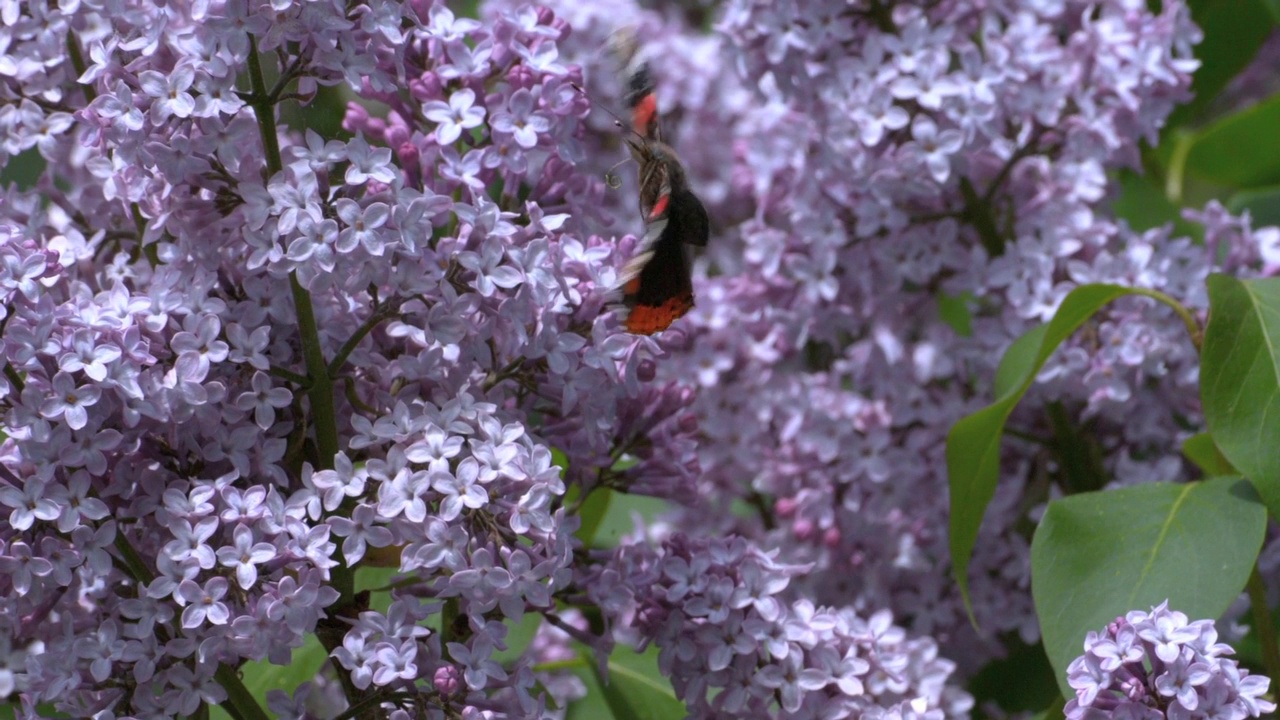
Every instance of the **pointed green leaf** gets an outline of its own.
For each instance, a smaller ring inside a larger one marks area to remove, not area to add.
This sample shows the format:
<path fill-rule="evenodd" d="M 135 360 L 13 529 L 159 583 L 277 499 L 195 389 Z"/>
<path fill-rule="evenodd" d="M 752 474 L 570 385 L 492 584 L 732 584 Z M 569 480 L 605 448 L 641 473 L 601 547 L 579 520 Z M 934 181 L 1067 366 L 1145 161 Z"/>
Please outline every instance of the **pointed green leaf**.
<path fill-rule="evenodd" d="M 551 447 L 552 460 L 552 464 L 562 469 L 562 474 L 568 470 L 569 461 L 565 452 L 559 448 Z"/>
<path fill-rule="evenodd" d="M 592 546 L 597 533 L 607 514 L 613 494 L 612 490 L 606 487 L 596 487 L 589 493 L 577 512 L 581 518 L 581 525 L 574 534 L 586 546 Z"/>
<path fill-rule="evenodd" d="M 566 720 L 615 720 L 613 715 L 605 698 L 603 690 L 597 680 L 597 674 L 587 669 L 589 662 L 580 662 L 580 668 L 575 669 L 574 673 L 584 684 L 586 692 L 585 696 L 571 702 L 567 708 Z"/>
<path fill-rule="evenodd" d="M 1215 443 L 1229 462 L 1254 483 L 1272 514 L 1280 518 L 1280 453 L 1276 449 L 1280 433 L 1280 278 L 1240 281 L 1224 275 L 1213 275 L 1208 280 L 1210 314 L 1202 351 L 1201 392 L 1206 421 Z"/>
<path fill-rule="evenodd" d="M 1154 296 L 1150 291 L 1111 285 L 1096 284 L 1081 286 L 1070 292 L 1044 330 L 1034 329 L 1013 343 L 1002 360 L 997 376 L 1000 394 L 994 403 L 958 421 L 948 433 L 946 453 L 951 505 L 949 536 L 953 570 L 967 609 L 969 605 L 967 570 L 983 515 L 994 494 L 998 477 L 1000 441 L 1008 416 L 1030 386 L 1036 374 L 1057 347 L 1102 306 L 1118 297 L 1131 294 Z"/>
<path fill-rule="evenodd" d="M 1045 335 L 1049 328 L 1046 323 L 1034 327 L 1015 340 L 1006 350 L 998 366 L 993 385 L 993 391 L 996 398 L 1003 398 L 1017 391 L 1026 378 L 1027 368 L 1034 365 Z"/>
<path fill-rule="evenodd" d="M 275 665 L 265 660 L 247 662 L 236 671 L 243 679 L 243 684 L 264 711 L 267 707 L 266 696 L 269 691 L 278 689 L 292 695 L 302 683 L 313 679 L 327 661 L 327 653 L 315 635 L 309 635 L 302 646 L 292 650 L 290 662 L 286 665 Z M 210 716 L 215 719 L 230 718 L 228 711 L 217 705 L 210 708 Z"/>
<path fill-rule="evenodd" d="M 28 190 L 34 188 L 47 167 L 47 162 L 35 147 L 8 158 L 8 161 L 0 166 L 0 187 L 6 187 L 12 183 L 17 185 L 19 190 Z"/>
<path fill-rule="evenodd" d="M 1182 445 L 1182 454 L 1193 463 L 1208 477 L 1227 475 L 1235 475 L 1239 473 L 1222 454 L 1214 443 L 1212 436 L 1208 432 L 1203 432 L 1186 439 Z"/>
<path fill-rule="evenodd" d="M 597 663 L 588 650 L 583 650 L 580 654 L 581 659 L 589 667 L 601 689 L 611 712 L 617 720 L 682 720 L 687 714 L 684 703 L 677 699 L 669 681 L 658 672 L 657 661 L 657 649 L 651 646 L 644 654 L 633 653 L 625 648 L 618 648 L 608 661 L 608 678 L 601 677 Z"/>
<path fill-rule="evenodd" d="M 1274 20 L 1268 0 L 1232 0 L 1232 2 L 1191 2 L 1193 19 L 1203 32 L 1203 40 L 1195 47 L 1195 56 L 1203 62 L 1192 77 L 1192 100 L 1176 109 L 1167 122 L 1168 126 L 1176 126 L 1194 118 L 1210 105 L 1228 83 L 1253 60 L 1262 44 L 1272 32 Z"/>
<path fill-rule="evenodd" d="M 1280 0 L 1264 0 L 1263 4 L 1265 5 L 1272 19 L 1276 24 L 1280 24 Z"/>
<path fill-rule="evenodd" d="M 1112 210 L 1117 216 L 1126 220 L 1134 230 L 1143 231 L 1172 222 L 1176 224 L 1181 220 L 1180 209 L 1169 200 L 1162 187 L 1155 183 L 1151 177 L 1129 170 L 1118 172 L 1117 180 L 1119 187 L 1119 193 L 1112 202 Z"/>
<path fill-rule="evenodd" d="M 1019 713 L 1041 709 L 1060 699 L 1054 671 L 1049 663 L 1042 644 L 1027 645 L 1014 635 L 998 639 L 1006 654 L 1002 658 L 989 662 L 967 683 L 966 689 L 973 695 L 975 707 L 983 707 L 992 702 L 1007 714 Z"/>
<path fill-rule="evenodd" d="M 1051 502 L 1035 534 L 1031 550 L 1033 595 L 1046 650 L 1064 696 L 1074 696 L 1066 681 L 1066 667 L 1080 654 L 1087 631 L 1100 631 L 1106 623 L 1131 610 L 1145 610 L 1168 599 L 1171 607 L 1193 618 L 1217 618 L 1234 602 L 1246 583 L 1263 540 L 1267 513 L 1249 484 L 1240 478 L 1216 478 L 1188 484 L 1156 483 L 1071 496 Z"/>
<path fill-rule="evenodd" d="M 939 294 L 937 298 L 939 318 L 950 327 L 958 335 L 962 337 L 968 337 L 972 335 L 972 313 L 968 305 L 973 299 L 973 294 L 967 291 L 955 296 L 944 293 Z"/>
<path fill-rule="evenodd" d="M 1274 95 L 1265 101 L 1252 105 L 1213 124 L 1196 136 L 1187 154 L 1185 168 L 1187 173 L 1203 180 L 1230 187 L 1247 188 L 1280 182 L 1280 143 L 1274 142 L 1276 128 L 1280 126 L 1280 95 Z"/>
<path fill-rule="evenodd" d="M 1235 214 L 1240 214 L 1247 210 L 1250 214 L 1252 226 L 1256 228 L 1272 225 L 1280 225 L 1280 186 L 1268 186 L 1268 187 L 1245 190 L 1235 194 L 1227 204 L 1228 210 Z"/>

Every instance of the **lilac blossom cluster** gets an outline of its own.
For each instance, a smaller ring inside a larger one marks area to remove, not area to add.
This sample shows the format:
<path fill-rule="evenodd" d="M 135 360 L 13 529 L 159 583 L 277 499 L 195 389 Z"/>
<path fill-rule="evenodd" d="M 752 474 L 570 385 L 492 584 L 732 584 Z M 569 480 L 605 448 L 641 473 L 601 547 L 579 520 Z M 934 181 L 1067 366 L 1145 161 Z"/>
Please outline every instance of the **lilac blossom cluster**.
<path fill-rule="evenodd" d="M 622 547 L 587 586 L 594 602 L 610 616 L 627 617 L 642 646 L 651 642 L 659 647 L 659 665 L 694 717 L 721 718 L 764 717 L 810 718 L 915 717 L 932 719 L 966 716 L 973 699 L 945 683 L 955 667 L 951 661 L 938 657 L 936 643 L 927 638 L 908 638 L 904 630 L 893 625 L 891 613 L 883 610 L 865 619 L 849 608 L 818 607 L 806 599 L 788 599 L 785 591 L 793 577 L 810 571 L 808 566 L 784 566 L 742 538 L 723 539 L 691 538 L 677 533 L 656 549 L 639 543 Z"/>
<path fill-rule="evenodd" d="M 659 3 L 649 9 L 621 0 L 602 4 L 552 3 L 576 29 L 564 50 L 584 59 L 592 84 L 608 89 L 610 70 L 595 51 L 620 17 L 648 38 L 667 132 L 713 216 L 713 241 L 697 273 L 698 306 L 687 321 L 693 348 L 661 362 L 659 376 L 697 386 L 699 501 L 669 522 L 742 535 L 779 552 L 779 563 L 814 563 L 815 571 L 791 583 L 790 592 L 830 606 L 890 607 L 910 631 L 934 636 L 962 668 L 973 669 L 1003 650 L 973 634 L 948 568 L 945 437 L 953 422 L 991 400 L 990 381 L 1001 353 L 1019 334 L 1051 317 L 1062 297 L 1083 283 L 1105 282 L 1162 290 L 1200 314 L 1208 307 L 1203 281 L 1213 271 L 1274 274 L 1280 234 L 1213 204 L 1187 218 L 1202 225 L 1207 243 L 1174 235 L 1168 226 L 1139 232 L 1112 216 L 1110 172 L 1137 166 L 1139 141 L 1154 142 L 1168 112 L 1187 97 L 1199 32 L 1183 2 L 1163 2 L 1156 11 L 1140 0 L 972 3 L 731 0 L 723 5 L 711 35 L 698 34 L 683 3 Z M 1179 443 L 1199 420 L 1198 357 L 1180 319 L 1147 298 L 1117 301 L 1053 357 L 1012 422 L 1019 440 L 1007 443 L 1000 489 L 986 519 L 970 571 L 975 613 L 985 632 L 1039 636 L 1029 593 L 1028 540 L 1018 528 L 1051 493 L 1043 481 L 1062 472 L 1055 433 L 1074 425 L 1086 426 L 1098 485 L 1186 478 Z M 745 501 L 755 515 L 731 510 Z"/>
<path fill-rule="evenodd" d="M 564 508 L 565 483 L 550 448 L 559 448 L 579 477 L 669 496 L 690 485 L 695 466 L 687 389 L 654 380 L 654 358 L 679 336 L 655 340 L 624 335 L 600 304 L 634 238 L 618 244 L 570 230 L 591 214 L 604 183 L 576 169 L 587 100 L 572 87 L 581 74 L 556 58 L 567 27 L 548 12 L 522 7 L 482 26 L 433 3 L 139 2 L 122 5 L 91 1 L 27 4 L 3 16 L 3 154 L 44 162 L 34 188 L 8 187 L 0 204 L 0 305 L 3 309 L 0 392 L 6 438 L 0 449 L 0 500 L 8 520 L 0 534 L 0 689 L 18 693 L 29 716 L 48 703 L 73 716 L 177 716 L 227 699 L 244 660 L 283 662 L 313 633 L 323 640 L 341 674 L 271 701 L 282 717 L 301 711 L 310 697 L 332 692 L 442 717 L 484 711 L 524 718 L 546 710 L 529 657 L 499 664 L 508 621 L 552 609 L 573 582 L 576 519 Z M 390 109 L 384 119 L 353 103 L 347 114 L 348 141 L 276 125 L 278 104 L 315 98 L 319 86 L 337 84 Z M 404 574 L 385 613 L 368 609 L 355 591 L 355 569 L 377 554 Z M 623 452 L 638 460 L 624 471 L 612 468 Z"/>
<path fill-rule="evenodd" d="M 1229 645 L 1219 643 L 1213 620 L 1190 621 L 1182 612 L 1169 610 L 1167 601 L 1147 612 L 1133 611 L 1107 625 L 1102 633 L 1089 632 L 1084 644 L 1085 653 L 1070 663 L 1067 680 L 1077 695 L 1066 704 L 1065 713 L 1069 720 L 1116 718 L 1159 719 L 1221 718 L 1236 720 L 1274 712 L 1277 705 L 1262 698 L 1271 683 L 1265 676 L 1251 675 L 1226 656 L 1234 652 Z"/>

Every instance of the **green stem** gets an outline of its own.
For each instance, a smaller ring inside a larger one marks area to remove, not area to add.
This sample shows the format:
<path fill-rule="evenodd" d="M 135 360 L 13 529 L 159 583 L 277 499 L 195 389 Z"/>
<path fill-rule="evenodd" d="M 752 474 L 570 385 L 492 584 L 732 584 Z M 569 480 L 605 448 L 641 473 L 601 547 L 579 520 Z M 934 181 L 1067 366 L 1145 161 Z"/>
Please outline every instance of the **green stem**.
<path fill-rule="evenodd" d="M 1003 253 L 1004 241 L 998 231 L 989 201 L 979 196 L 972 184 L 967 178 L 961 177 L 959 185 L 965 204 L 961 217 L 963 221 L 969 223 L 977 233 L 982 244 L 991 257 L 998 257 Z"/>
<path fill-rule="evenodd" d="M 67 36 L 67 42 L 68 56 L 75 71 L 78 76 L 83 75 L 87 68 L 85 64 L 79 43 L 78 36 L 75 32 L 69 32 Z M 83 84 L 81 87 L 88 101 L 91 102 L 96 99 L 96 92 L 91 84 Z"/>
<path fill-rule="evenodd" d="M 25 388 L 25 382 L 11 364 L 6 363 L 3 372 L 17 391 L 19 396 Z"/>
<path fill-rule="evenodd" d="M 287 369 L 272 365 L 268 369 L 269 374 L 277 377 L 291 383 L 295 384 L 304 389 L 308 387 L 311 380 L 307 377 L 293 372 Z"/>
<path fill-rule="evenodd" d="M 1170 157 L 1165 179 L 1165 194 L 1167 199 L 1176 206 L 1181 205 L 1184 188 L 1184 176 L 1186 161 L 1193 143 L 1194 135 L 1188 132 L 1182 131 L 1174 134 L 1173 150 Z"/>
<path fill-rule="evenodd" d="M 456 598 L 446 599 L 442 609 L 440 635 L 441 639 L 441 645 L 444 646 L 449 642 L 460 640 L 454 636 L 455 625 L 458 620 L 460 613 L 459 605 Z"/>
<path fill-rule="evenodd" d="M 290 272 L 289 282 L 297 316 L 303 355 L 310 383 L 307 389 L 315 431 L 318 456 L 316 463 L 319 469 L 332 469 L 339 450 L 336 407 L 333 384 L 327 368 L 310 294 L 300 283 L 295 272 Z M 263 142 L 269 179 L 283 170 L 274 115 L 274 103 L 267 94 L 256 39 L 250 34 L 249 75 L 253 91 L 250 104 L 254 109 Z M 341 594 L 336 606 L 341 607 L 348 605 L 354 596 L 354 572 L 342 562 L 331 571 L 331 585 Z"/>
<path fill-rule="evenodd" d="M 348 707 L 348 709 L 334 718 L 334 720 L 347 720 L 368 715 L 370 711 L 375 710 L 381 703 L 399 700 L 411 700 L 416 697 L 414 693 L 405 692 L 370 693 L 358 702 Z"/>
<path fill-rule="evenodd" d="M 333 387 L 324 356 L 310 294 L 299 282 L 295 273 L 290 273 L 290 285 L 298 321 L 304 358 L 310 383 L 308 394 L 311 401 L 311 413 L 315 420 L 316 441 L 319 453 L 318 464 L 322 469 L 333 469 L 333 459 L 339 451 Z M 250 35 L 251 46 L 248 58 L 250 79 L 253 87 L 253 105 L 263 141 L 269 178 L 283 170 L 274 115 L 274 109 L 267 94 L 255 38 Z"/>
<path fill-rule="evenodd" d="M 1152 298 L 1171 307 L 1182 320 L 1187 329 L 1191 341 L 1198 353 L 1202 348 L 1203 333 L 1196 319 L 1188 309 L 1174 298 L 1160 291 L 1142 288 L 1133 288 L 1133 291 L 1137 294 Z"/>
<path fill-rule="evenodd" d="M 298 281 L 295 274 L 290 273 L 290 284 L 301 334 L 304 359 L 311 384 L 308 393 L 311 403 L 311 412 L 315 421 L 316 439 L 319 454 L 318 463 L 322 469 L 332 469 L 334 460 L 339 451 L 337 434 L 336 409 L 333 394 L 333 384 L 328 372 L 319 336 L 310 294 Z"/>
<path fill-rule="evenodd" d="M 254 94 L 249 99 L 254 108 L 263 141 L 269 176 L 273 176 L 283 169 L 274 118 L 274 107 L 267 93 L 258 50 L 256 44 L 256 37 L 250 34 L 250 52 L 248 56 L 249 74 Z"/>
<path fill-rule="evenodd" d="M 122 528 L 117 527 L 115 546 L 120 553 L 128 573 L 139 585 L 148 585 L 153 581 L 154 577 L 125 536 Z"/>
<path fill-rule="evenodd" d="M 144 240 L 146 229 L 146 221 L 137 203 L 131 203 L 130 208 L 137 234 L 138 245 L 133 252 L 132 260 L 136 262 L 144 254 L 150 266 L 155 269 L 159 264 L 158 252 L 155 244 L 145 245 Z"/>
<path fill-rule="evenodd" d="M 350 354 L 358 345 L 381 321 L 390 317 L 391 313 L 385 311 L 380 307 L 375 307 L 370 316 L 341 347 L 328 366 L 329 376 L 336 376 L 345 364 Z"/>
<path fill-rule="evenodd" d="M 569 660 L 550 661 L 533 665 L 531 669 L 536 672 L 557 672 L 565 670 L 576 670 L 585 667 L 586 663 L 579 657 Z"/>
<path fill-rule="evenodd" d="M 1273 678 L 1280 677 L 1280 647 L 1277 643 L 1276 629 L 1266 599 L 1266 588 L 1255 564 L 1247 584 L 1247 590 L 1250 601 L 1254 624 L 1254 628 L 1258 635 L 1263 655 L 1263 663 L 1268 675 Z"/>
<path fill-rule="evenodd" d="M 1049 440 L 1018 429 L 1006 427 L 1003 434 L 1040 446 L 1047 446 L 1051 445 L 1051 441 Z"/>

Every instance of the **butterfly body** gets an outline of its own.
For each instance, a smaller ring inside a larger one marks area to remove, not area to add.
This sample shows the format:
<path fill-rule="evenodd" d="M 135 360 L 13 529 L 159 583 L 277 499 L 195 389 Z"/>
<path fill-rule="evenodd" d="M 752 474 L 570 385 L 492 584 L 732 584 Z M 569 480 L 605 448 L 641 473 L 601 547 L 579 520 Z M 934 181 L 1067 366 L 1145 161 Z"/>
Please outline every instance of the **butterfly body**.
<path fill-rule="evenodd" d="M 631 33 L 620 33 L 614 40 L 613 49 L 624 69 L 627 92 L 625 100 L 631 115 L 633 133 L 624 138 L 638 167 L 639 206 L 646 230 L 633 256 L 622 269 L 615 294 L 620 294 L 623 308 L 622 322 L 627 331 L 638 334 L 650 334 L 664 330 L 694 306 L 691 272 L 691 246 L 706 246 L 711 226 L 705 208 L 689 187 L 684 169 L 673 149 L 663 141 L 653 80 L 647 62 L 637 58 L 635 38 Z"/>

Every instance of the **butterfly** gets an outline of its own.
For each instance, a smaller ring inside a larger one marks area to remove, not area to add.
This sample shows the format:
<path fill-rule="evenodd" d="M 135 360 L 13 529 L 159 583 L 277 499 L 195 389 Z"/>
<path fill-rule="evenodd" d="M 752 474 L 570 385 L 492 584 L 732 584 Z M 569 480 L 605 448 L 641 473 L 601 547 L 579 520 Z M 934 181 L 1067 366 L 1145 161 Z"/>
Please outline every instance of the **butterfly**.
<path fill-rule="evenodd" d="M 711 232 L 706 208 L 689 187 L 685 171 L 675 151 L 663 141 L 653 77 L 647 60 L 640 57 L 634 31 L 623 30 L 615 34 L 609 45 L 623 69 L 626 92 L 624 100 L 630 114 L 632 130 L 624 138 L 638 167 L 639 208 L 646 227 L 634 256 L 623 266 L 611 295 L 616 298 L 620 295 L 622 324 L 628 332 L 647 335 L 664 330 L 695 306 L 691 274 L 691 246 L 706 246 Z"/>

